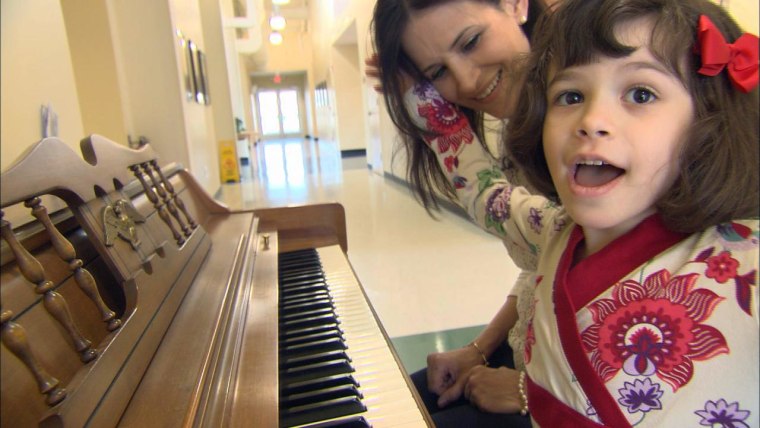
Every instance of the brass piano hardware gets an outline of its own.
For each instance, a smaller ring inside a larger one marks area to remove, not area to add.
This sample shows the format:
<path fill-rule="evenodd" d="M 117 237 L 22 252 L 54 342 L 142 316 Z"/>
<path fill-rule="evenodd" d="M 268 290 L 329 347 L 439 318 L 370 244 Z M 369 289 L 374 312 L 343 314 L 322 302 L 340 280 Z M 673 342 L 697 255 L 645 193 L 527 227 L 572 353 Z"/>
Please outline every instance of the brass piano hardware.
<path fill-rule="evenodd" d="M 91 361 L 97 357 L 97 352 L 91 346 L 91 342 L 84 337 L 75 324 L 70 314 L 66 300 L 54 290 L 54 284 L 45 278 L 45 272 L 42 264 L 25 249 L 16 238 L 8 221 L 1 219 L 0 224 L 0 231 L 17 261 L 18 267 L 25 279 L 34 284 L 36 293 L 42 296 L 43 306 L 64 328 L 68 332 L 76 350 L 80 355 L 80 360 L 85 363 Z M 0 220 L 4 212 L 0 211 Z"/>
<path fill-rule="evenodd" d="M 155 189 L 159 196 L 164 202 L 164 203 L 171 215 L 175 218 L 186 237 L 189 237 L 192 231 L 180 217 L 177 207 L 171 197 L 155 176 L 151 168 L 150 163 L 146 162 L 140 164 L 143 170 L 149 177 Z"/>
<path fill-rule="evenodd" d="M 106 246 L 112 246 L 116 237 L 118 237 L 129 243 L 136 251 L 141 243 L 136 228 L 136 223 L 141 223 L 145 221 L 143 217 L 132 205 L 128 200 L 120 199 L 112 204 L 108 204 L 103 210 L 103 218 Z"/>
<path fill-rule="evenodd" d="M 264 250 L 268 250 L 270 247 L 270 242 L 269 244 L 270 239 L 270 235 L 268 234 L 264 234 L 263 237 L 263 246 Z"/>
<path fill-rule="evenodd" d="M 49 406 L 53 406 L 61 402 L 66 396 L 66 390 L 59 386 L 59 380 L 49 374 L 39 362 L 32 351 L 29 345 L 25 329 L 20 325 L 11 320 L 13 315 L 11 311 L 5 310 L 0 315 L 0 336 L 4 345 L 27 367 L 37 382 L 38 388 L 41 393 L 46 395 L 46 402 Z"/>
<path fill-rule="evenodd" d="M 138 165 L 131 165 L 129 168 L 141 184 L 148 198 L 156 209 L 161 219 L 169 228 L 178 246 L 180 246 L 185 243 L 185 238 L 176 230 L 172 223 L 171 218 L 164 205 L 159 201 L 158 197 L 151 186 L 146 182 L 142 174 Z"/>
<path fill-rule="evenodd" d="M 49 216 L 46 208 L 42 205 L 39 196 L 26 201 L 24 205 L 32 210 L 32 215 L 42 223 L 51 239 L 52 244 L 60 258 L 67 262 L 79 287 L 85 294 L 95 305 L 100 312 L 102 321 L 107 323 L 107 329 L 112 332 L 121 326 L 121 320 L 117 318 L 115 313 L 104 303 L 97 288 L 97 284 L 88 270 L 82 267 L 84 262 L 81 259 L 76 257 L 76 252 L 73 246 L 58 230 L 53 224 Z"/>
<path fill-rule="evenodd" d="M 198 225 L 189 213 L 183 201 L 175 191 L 169 180 L 167 180 L 158 164 L 156 160 L 152 160 L 150 163 L 159 176 L 166 190 L 172 197 L 176 205 L 182 212 L 190 225 L 190 229 L 196 229 Z"/>

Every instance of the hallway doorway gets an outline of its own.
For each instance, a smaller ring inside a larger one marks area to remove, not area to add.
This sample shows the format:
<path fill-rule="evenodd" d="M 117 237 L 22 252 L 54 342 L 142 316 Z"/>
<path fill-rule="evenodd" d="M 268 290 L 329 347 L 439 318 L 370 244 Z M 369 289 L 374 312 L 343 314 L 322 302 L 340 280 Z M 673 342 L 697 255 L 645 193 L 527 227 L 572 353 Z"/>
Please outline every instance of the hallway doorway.
<path fill-rule="evenodd" d="M 259 122 L 261 125 L 261 133 L 264 138 L 271 139 L 278 139 L 292 137 L 296 137 L 302 134 L 301 119 L 298 100 L 298 88 L 294 87 L 289 88 L 273 89 L 262 89 L 256 92 Z"/>
<path fill-rule="evenodd" d="M 305 72 L 273 73 L 254 74 L 251 79 L 252 86 L 250 98 L 254 127 L 260 139 L 265 140 L 296 138 L 302 138 L 310 134 L 309 117 L 309 110 L 306 102 L 307 78 Z"/>

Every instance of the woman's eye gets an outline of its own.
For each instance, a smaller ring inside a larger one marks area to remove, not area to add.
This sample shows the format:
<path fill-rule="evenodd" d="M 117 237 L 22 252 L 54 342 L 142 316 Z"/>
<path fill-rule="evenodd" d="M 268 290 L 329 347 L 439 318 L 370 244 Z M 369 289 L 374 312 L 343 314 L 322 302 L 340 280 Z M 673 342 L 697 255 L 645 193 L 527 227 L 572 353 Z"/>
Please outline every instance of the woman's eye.
<path fill-rule="evenodd" d="M 430 81 L 434 81 L 442 77 L 445 73 L 445 68 L 443 67 L 439 67 L 429 74 L 429 77 L 428 77 Z"/>
<path fill-rule="evenodd" d="M 642 87 L 638 87 L 630 90 L 625 95 L 626 99 L 633 103 L 638 104 L 646 104 L 652 102 L 657 98 L 653 91 L 647 88 Z"/>
<path fill-rule="evenodd" d="M 466 41 L 462 49 L 466 52 L 470 51 L 476 47 L 481 37 L 481 33 L 478 33 Z"/>
<path fill-rule="evenodd" d="M 583 95 L 577 92 L 570 91 L 566 91 L 556 96 L 556 105 L 569 105 L 581 103 L 584 100 Z"/>

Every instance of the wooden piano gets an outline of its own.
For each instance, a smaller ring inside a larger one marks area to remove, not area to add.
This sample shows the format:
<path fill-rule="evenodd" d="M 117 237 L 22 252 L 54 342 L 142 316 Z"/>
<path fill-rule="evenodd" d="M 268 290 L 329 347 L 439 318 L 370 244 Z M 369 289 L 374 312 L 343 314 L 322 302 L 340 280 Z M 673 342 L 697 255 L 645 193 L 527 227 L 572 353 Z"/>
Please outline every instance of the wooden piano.
<path fill-rule="evenodd" d="M 95 134 L 81 142 L 81 156 L 57 138 L 46 138 L 30 148 L 0 178 L 2 207 L 1 336 L 2 427 L 92 427 L 216 427 L 337 426 L 416 427 L 432 424 L 348 262 L 344 209 L 337 203 L 234 212 L 210 197 L 187 171 L 176 164 L 160 166 L 150 145 L 131 150 Z"/>

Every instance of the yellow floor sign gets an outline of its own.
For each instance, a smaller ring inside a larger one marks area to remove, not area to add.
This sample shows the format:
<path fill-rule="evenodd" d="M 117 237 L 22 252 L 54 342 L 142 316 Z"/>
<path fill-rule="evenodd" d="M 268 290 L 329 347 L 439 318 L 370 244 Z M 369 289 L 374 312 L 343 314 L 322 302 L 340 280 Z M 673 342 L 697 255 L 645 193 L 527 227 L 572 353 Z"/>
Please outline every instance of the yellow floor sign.
<path fill-rule="evenodd" d="M 228 140 L 219 141 L 220 159 L 220 169 L 221 183 L 240 182 L 240 176 L 236 151 L 236 145 L 234 141 Z"/>

